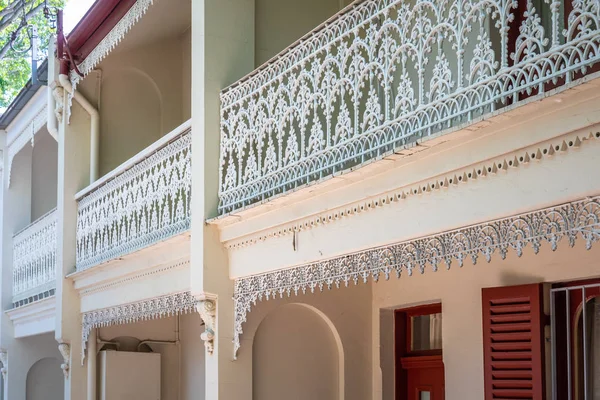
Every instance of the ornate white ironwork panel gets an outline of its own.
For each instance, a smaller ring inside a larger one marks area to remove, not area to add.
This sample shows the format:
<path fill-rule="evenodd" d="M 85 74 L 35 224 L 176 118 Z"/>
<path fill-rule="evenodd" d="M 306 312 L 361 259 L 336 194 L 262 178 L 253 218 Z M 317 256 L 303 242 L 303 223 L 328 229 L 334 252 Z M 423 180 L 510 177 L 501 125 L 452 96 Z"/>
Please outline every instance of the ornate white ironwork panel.
<path fill-rule="evenodd" d="M 235 351 L 239 349 L 242 326 L 256 301 L 315 291 L 365 282 L 371 279 L 376 282 L 382 276 L 387 280 L 393 273 L 399 278 L 403 270 L 411 275 L 416 268 L 422 274 L 428 266 L 436 272 L 439 265 L 445 265 L 448 269 L 453 261 L 457 261 L 460 267 L 469 257 L 474 264 L 482 255 L 488 263 L 495 252 L 504 259 L 511 248 L 520 257 L 525 246 L 531 246 L 536 254 L 544 243 L 556 250 L 559 242 L 566 238 L 572 247 L 578 238 L 585 240 L 587 249 L 600 240 L 600 196 L 593 198 L 455 230 L 413 240 L 385 246 L 297 267 L 236 279 L 234 293 L 235 319 L 234 335 Z"/>
<path fill-rule="evenodd" d="M 14 236 L 13 241 L 13 303 L 17 304 L 22 301 L 48 291 L 55 289 L 56 277 L 57 224 L 56 210 L 53 210 L 30 225 Z"/>
<path fill-rule="evenodd" d="M 461 124 L 565 83 L 588 72 L 591 65 L 600 60 L 600 9 L 597 0 L 574 0 L 564 24 L 565 3 L 557 0 L 539 1 L 528 0 L 524 12 L 518 15 L 517 0 L 365 0 L 355 4 L 281 54 L 272 62 L 221 92 L 220 214 L 224 214 L 383 156 L 394 149 L 423 137 Z"/>
<path fill-rule="evenodd" d="M 191 131 L 188 129 L 164 146 L 81 199 L 78 205 L 76 269 L 80 271 L 101 263 L 143 248 L 188 230 L 190 226 L 191 173 Z"/>

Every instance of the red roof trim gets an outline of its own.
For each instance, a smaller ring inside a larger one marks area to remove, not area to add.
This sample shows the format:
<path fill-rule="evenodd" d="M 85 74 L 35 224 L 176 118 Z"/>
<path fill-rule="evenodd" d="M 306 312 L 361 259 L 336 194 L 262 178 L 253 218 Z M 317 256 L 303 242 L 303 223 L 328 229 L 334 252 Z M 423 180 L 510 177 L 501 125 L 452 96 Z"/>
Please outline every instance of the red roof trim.
<path fill-rule="evenodd" d="M 90 53 L 114 27 L 130 9 L 137 0 L 96 0 L 96 1 L 68 36 L 69 46 L 75 60 L 80 61 L 84 60 Z"/>

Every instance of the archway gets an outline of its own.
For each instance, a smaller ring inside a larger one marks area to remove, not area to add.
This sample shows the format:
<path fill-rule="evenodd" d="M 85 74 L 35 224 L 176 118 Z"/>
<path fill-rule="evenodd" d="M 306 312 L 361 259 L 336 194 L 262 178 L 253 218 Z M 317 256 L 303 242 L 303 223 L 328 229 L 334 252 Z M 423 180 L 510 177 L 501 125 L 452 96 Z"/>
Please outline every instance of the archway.
<path fill-rule="evenodd" d="M 339 399 L 343 398 L 343 372 L 344 368 L 343 351 L 340 338 L 331 321 L 317 309 L 304 304 L 288 304 L 279 307 L 267 315 L 260 324 L 254 337 L 252 357 L 253 379 L 253 398 L 268 400 L 285 398 L 291 400 L 311 399 L 320 400 Z"/>
<path fill-rule="evenodd" d="M 64 380 L 61 365 L 61 361 L 55 358 L 43 358 L 32 365 L 27 374 L 26 389 L 26 400 L 62 400 L 64 397 Z"/>

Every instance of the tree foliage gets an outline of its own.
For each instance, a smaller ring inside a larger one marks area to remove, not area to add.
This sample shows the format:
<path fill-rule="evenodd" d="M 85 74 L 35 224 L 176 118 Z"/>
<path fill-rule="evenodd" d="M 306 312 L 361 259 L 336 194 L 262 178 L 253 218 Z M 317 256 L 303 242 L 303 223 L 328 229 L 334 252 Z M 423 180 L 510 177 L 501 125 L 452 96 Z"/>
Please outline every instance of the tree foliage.
<path fill-rule="evenodd" d="M 46 56 L 49 38 L 54 32 L 52 21 L 45 17 L 43 10 L 46 5 L 53 14 L 57 8 L 62 8 L 65 2 L 64 0 L 0 0 L 0 109 L 8 106 L 12 100 L 26 83 L 31 76 L 31 51 L 25 51 L 31 44 L 31 31 L 30 26 L 36 26 L 39 38 L 38 59 L 42 61 Z"/>

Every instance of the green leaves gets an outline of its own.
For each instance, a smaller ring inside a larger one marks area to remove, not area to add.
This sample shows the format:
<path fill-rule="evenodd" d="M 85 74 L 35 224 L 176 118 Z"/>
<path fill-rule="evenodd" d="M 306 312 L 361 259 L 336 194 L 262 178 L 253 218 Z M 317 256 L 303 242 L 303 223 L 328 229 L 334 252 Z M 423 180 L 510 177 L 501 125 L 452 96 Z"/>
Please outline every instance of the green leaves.
<path fill-rule="evenodd" d="M 46 58 L 49 39 L 51 35 L 56 33 L 50 22 L 44 15 L 43 10 L 45 3 L 50 9 L 51 13 L 55 13 L 56 8 L 64 8 L 65 0 L 0 0 L 0 108 L 7 107 L 13 99 L 19 92 L 31 76 L 31 51 L 21 52 L 13 50 L 10 45 L 11 37 L 17 35 L 13 47 L 20 49 L 27 49 L 30 45 L 30 26 L 37 26 L 39 41 L 38 56 L 39 62 Z"/>

